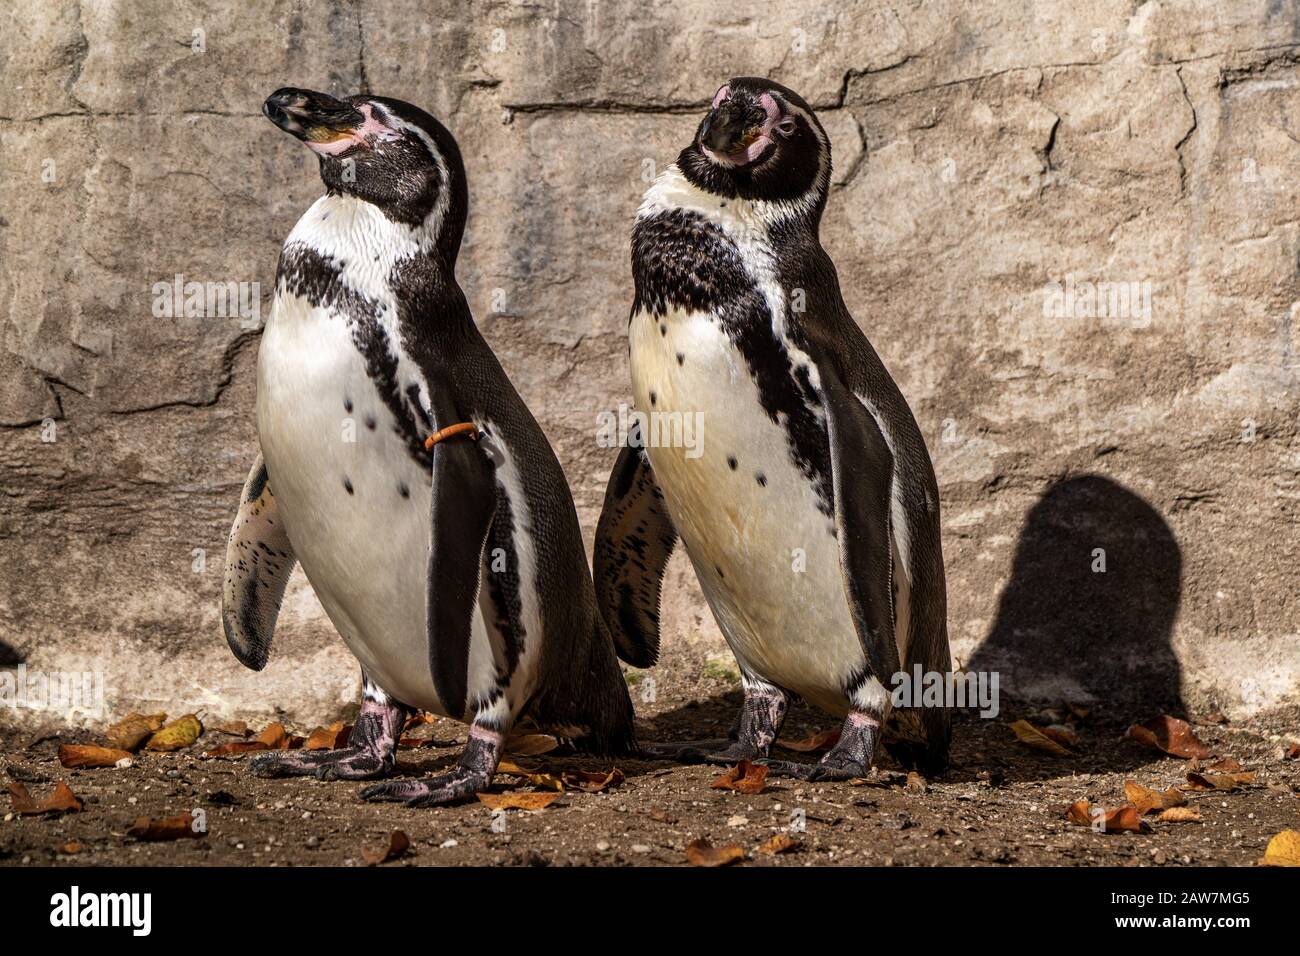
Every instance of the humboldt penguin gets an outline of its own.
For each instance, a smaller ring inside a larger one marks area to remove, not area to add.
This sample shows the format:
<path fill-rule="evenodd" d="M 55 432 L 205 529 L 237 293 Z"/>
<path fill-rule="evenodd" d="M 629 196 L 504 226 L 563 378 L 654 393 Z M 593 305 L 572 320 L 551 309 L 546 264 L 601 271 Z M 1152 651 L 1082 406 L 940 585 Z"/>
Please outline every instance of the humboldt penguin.
<path fill-rule="evenodd" d="M 771 81 L 745 77 L 720 87 L 690 143 L 650 186 L 637 213 L 631 244 L 634 296 L 629 323 L 630 367 L 635 405 L 646 421 L 699 415 L 695 448 L 644 439 L 645 433 L 676 434 L 681 428 L 640 428 L 642 439 L 621 450 L 608 485 L 595 551 L 597 595 L 622 659 L 646 667 L 658 658 L 660 578 L 679 537 L 740 670 L 745 701 L 730 739 L 658 748 L 682 759 L 766 761 L 775 773 L 811 779 L 844 779 L 867 772 L 886 724 L 899 760 L 933 773 L 947 765 L 951 719 L 946 707 L 892 708 L 895 674 L 950 671 L 937 484 L 926 445 L 908 404 L 844 302 L 834 265 L 818 239 L 831 179 L 830 142 L 816 114 L 799 95 Z M 795 697 L 843 718 L 838 741 L 819 763 L 773 760 L 768 752 Z"/>
<path fill-rule="evenodd" d="M 390 772 L 404 718 L 416 708 L 469 723 L 468 742 L 454 771 L 438 777 L 383 782 L 365 789 L 361 796 L 429 806 L 463 799 L 490 783 L 511 726 L 521 719 L 596 753 L 635 750 L 632 704 L 595 597 L 571 493 L 553 449 L 475 325 L 454 271 L 467 215 L 467 181 L 459 149 L 448 129 L 425 112 L 400 100 L 371 96 L 340 98 L 286 87 L 265 100 L 263 114 L 316 153 L 325 190 L 291 230 L 280 255 L 273 305 L 259 348 L 256 403 L 260 453 L 247 480 L 228 546 L 222 617 L 227 639 L 238 660 L 256 670 L 266 665 L 279 604 L 292 568 L 298 563 L 362 671 L 361 712 L 345 749 L 265 754 L 251 763 L 258 775 L 362 779 Z"/>

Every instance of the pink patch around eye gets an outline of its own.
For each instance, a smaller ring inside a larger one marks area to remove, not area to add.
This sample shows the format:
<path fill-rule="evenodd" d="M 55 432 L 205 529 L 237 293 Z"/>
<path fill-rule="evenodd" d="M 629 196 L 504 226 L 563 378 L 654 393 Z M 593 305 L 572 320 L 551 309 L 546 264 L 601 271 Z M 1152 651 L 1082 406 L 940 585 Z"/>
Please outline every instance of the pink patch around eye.
<path fill-rule="evenodd" d="M 730 93 L 730 88 L 728 84 L 724 84 L 717 92 L 712 102 L 712 108 L 716 109 L 721 103 L 727 99 Z"/>
<path fill-rule="evenodd" d="M 767 115 L 769 124 L 775 124 L 781 117 L 781 112 L 780 108 L 773 97 L 767 93 L 763 93 L 759 99 L 760 105 L 762 105 Z"/>

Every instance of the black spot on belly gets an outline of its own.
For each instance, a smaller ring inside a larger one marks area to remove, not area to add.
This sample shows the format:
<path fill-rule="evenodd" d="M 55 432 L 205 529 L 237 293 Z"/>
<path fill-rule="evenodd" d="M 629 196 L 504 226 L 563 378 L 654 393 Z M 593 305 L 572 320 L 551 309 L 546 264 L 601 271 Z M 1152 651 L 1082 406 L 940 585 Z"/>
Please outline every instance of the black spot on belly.
<path fill-rule="evenodd" d="M 726 578 L 720 566 L 715 565 L 715 571 L 721 580 Z"/>
<path fill-rule="evenodd" d="M 408 485 L 404 482 L 399 482 L 398 487 L 399 495 L 404 499 L 408 499 L 410 496 L 410 491 Z"/>
<path fill-rule="evenodd" d="M 684 362 L 684 357 L 683 353 L 679 352 L 676 355 L 677 365 L 682 366 Z"/>
<path fill-rule="evenodd" d="M 649 394 L 649 399 L 652 406 L 656 404 L 657 398 L 656 393 L 652 390 Z"/>
<path fill-rule="evenodd" d="M 760 487 L 765 487 L 767 483 L 767 479 L 764 473 L 758 471 L 755 475 L 755 479 Z"/>
<path fill-rule="evenodd" d="M 365 419 L 365 424 L 368 429 L 373 431 L 376 427 L 376 418 L 372 415 L 368 415 Z"/>
<path fill-rule="evenodd" d="M 733 454 L 732 456 L 728 456 L 727 460 L 729 467 L 733 471 L 737 469 L 738 465 L 738 460 Z"/>
<path fill-rule="evenodd" d="M 345 412 L 350 413 L 353 411 L 353 403 L 350 397 L 345 396 L 344 401 L 344 406 Z"/>
<path fill-rule="evenodd" d="M 661 333 L 661 337 L 666 336 L 666 324 L 660 323 L 659 328 Z"/>
<path fill-rule="evenodd" d="M 354 494 L 354 487 L 350 479 L 345 476 L 343 480 L 343 485 L 348 494 L 350 495 Z"/>

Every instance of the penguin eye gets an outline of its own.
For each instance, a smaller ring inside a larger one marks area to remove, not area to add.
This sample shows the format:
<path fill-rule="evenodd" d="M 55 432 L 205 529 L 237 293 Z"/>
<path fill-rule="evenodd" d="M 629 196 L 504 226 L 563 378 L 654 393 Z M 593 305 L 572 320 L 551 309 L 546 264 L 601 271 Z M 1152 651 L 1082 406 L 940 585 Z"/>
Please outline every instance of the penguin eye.
<path fill-rule="evenodd" d="M 775 127 L 776 131 L 787 137 L 791 136 L 795 133 L 797 124 L 795 120 L 790 117 L 786 117 L 779 122 Z"/>

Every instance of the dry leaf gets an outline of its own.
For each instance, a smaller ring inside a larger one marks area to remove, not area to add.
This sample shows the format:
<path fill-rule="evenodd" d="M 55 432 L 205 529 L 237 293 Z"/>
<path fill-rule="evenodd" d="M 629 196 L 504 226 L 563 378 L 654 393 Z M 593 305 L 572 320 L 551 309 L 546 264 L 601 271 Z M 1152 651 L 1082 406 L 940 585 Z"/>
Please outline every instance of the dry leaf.
<path fill-rule="evenodd" d="M 1059 724 L 1053 724 L 1040 729 L 1040 733 L 1066 748 L 1077 748 L 1080 742 L 1077 733 L 1067 725 Z"/>
<path fill-rule="evenodd" d="M 797 849 L 802 845 L 799 841 L 785 834 L 776 834 L 758 846 L 755 852 L 767 855 L 774 855 L 792 851 Z"/>
<path fill-rule="evenodd" d="M 1158 822 L 1201 822 L 1202 818 L 1198 812 L 1186 806 L 1173 806 L 1160 813 L 1156 818 Z"/>
<path fill-rule="evenodd" d="M 271 749 L 267 744 L 256 740 L 250 741 L 243 740 L 225 743 L 205 752 L 204 757 L 216 757 L 253 752 L 265 751 Z"/>
<path fill-rule="evenodd" d="M 526 779 L 532 785 L 559 792 L 564 792 L 565 786 L 561 779 L 541 769 L 535 771 L 524 768 L 507 759 L 503 759 L 498 763 L 497 772 Z"/>
<path fill-rule="evenodd" d="M 517 756 L 536 756 L 551 752 L 559 747 L 559 740 L 553 736 L 545 734 L 527 734 L 508 738 L 505 744 L 505 752 Z"/>
<path fill-rule="evenodd" d="M 120 760 L 132 758 L 127 750 L 103 747 L 95 745 L 73 745 L 65 744 L 58 747 L 58 758 L 62 766 L 69 768 L 89 768 L 114 767 Z"/>
<path fill-rule="evenodd" d="M 255 738 L 255 742 L 263 744 L 267 749 L 276 750 L 284 750 L 289 749 L 289 737 L 282 723 L 275 722 L 269 725 Z"/>
<path fill-rule="evenodd" d="M 318 750 L 337 749 L 346 747 L 351 728 L 338 720 L 327 728 L 319 727 L 313 730 L 301 747 L 305 750 Z"/>
<path fill-rule="evenodd" d="M 809 753 L 830 751 L 838 741 L 840 736 L 840 728 L 835 728 L 818 732 L 803 740 L 797 741 L 783 739 L 777 740 L 777 745 L 791 751 Z"/>
<path fill-rule="evenodd" d="M 383 848 L 378 850 L 362 849 L 361 854 L 368 866 L 375 866 L 398 858 L 405 854 L 410 846 L 410 839 L 402 830 L 393 830 L 389 835 L 388 844 Z"/>
<path fill-rule="evenodd" d="M 1110 810 L 1102 810 L 1103 822 L 1099 832 L 1143 832 L 1147 829 L 1137 809 L 1128 803 Z M 1080 800 L 1071 805 L 1066 812 L 1066 820 L 1074 825 L 1094 827 L 1093 810 L 1088 800 Z"/>
<path fill-rule="evenodd" d="M 1124 785 L 1125 795 L 1128 801 L 1133 804 L 1141 815 L 1174 807 L 1180 807 L 1186 804 L 1187 800 L 1181 791 L 1175 788 L 1170 788 L 1162 792 L 1142 786 L 1132 781 L 1126 781 Z"/>
<path fill-rule="evenodd" d="M 758 794 L 765 790 L 765 781 L 769 771 L 768 766 L 752 764 L 748 761 L 742 761 L 736 766 L 730 768 L 711 783 L 711 788 L 729 790 L 745 794 Z"/>
<path fill-rule="evenodd" d="M 1023 720 L 1017 720 L 1008 726 L 1022 743 L 1033 749 L 1056 756 L 1074 756 L 1074 754 L 1059 742 L 1046 735 L 1027 721 Z"/>
<path fill-rule="evenodd" d="M 151 735 L 162 727 L 167 715 L 163 713 L 152 715 L 144 715 L 132 712 L 118 722 L 110 726 L 105 733 L 105 738 L 112 747 L 134 753 L 149 739 Z"/>
<path fill-rule="evenodd" d="M 83 846 L 79 843 L 74 841 L 69 841 L 62 844 L 57 848 L 57 852 L 66 855 L 74 855 L 80 852 Z"/>
<path fill-rule="evenodd" d="M 8 785 L 13 811 L 20 815 L 39 815 L 49 813 L 78 812 L 83 809 L 84 804 L 73 792 L 64 781 L 59 781 L 51 795 L 42 799 L 33 798 L 24 785 L 16 781 L 12 781 Z"/>
<path fill-rule="evenodd" d="M 918 793 L 926 793 L 928 790 L 928 784 L 924 776 L 915 771 L 908 771 L 905 786 L 907 790 Z"/>
<path fill-rule="evenodd" d="M 1187 772 L 1187 779 L 1188 783 L 1185 789 L 1196 791 L 1217 791 L 1230 792 L 1253 783 L 1256 776 L 1256 772 L 1249 772 L 1216 774 L 1194 772 Z"/>
<path fill-rule="evenodd" d="M 199 838 L 205 834 L 195 831 L 193 816 L 189 813 L 183 813 L 174 816 L 158 819 L 146 817 L 139 817 L 131 828 L 127 829 L 127 835 L 141 841 L 166 841 L 184 838 Z"/>
<path fill-rule="evenodd" d="M 1213 750 L 1197 738 L 1190 725 L 1186 721 L 1166 715 L 1162 715 L 1144 723 L 1131 725 L 1124 736 L 1149 748 L 1179 757 L 1204 759 L 1212 755 Z"/>
<path fill-rule="evenodd" d="M 250 733 L 247 723 L 240 720 L 235 720 L 222 723 L 210 724 L 206 727 L 209 731 L 238 737 L 247 737 Z"/>
<path fill-rule="evenodd" d="M 150 737 L 146 746 L 147 750 L 167 752 L 178 750 L 193 745 L 202 733 L 202 726 L 197 717 L 191 714 L 183 716 L 159 730 Z"/>
<path fill-rule="evenodd" d="M 561 795 L 555 792 L 546 793 L 528 792 L 511 792 L 499 794 L 480 793 L 477 794 L 478 799 L 492 810 L 517 809 L 533 811 L 540 810 L 548 806 Z"/>
<path fill-rule="evenodd" d="M 425 724 L 433 723 L 436 718 L 430 713 L 422 711 L 418 711 L 407 717 L 403 729 L 404 732 Z"/>
<path fill-rule="evenodd" d="M 1300 743 L 1293 741 L 1288 741 L 1284 746 L 1282 756 L 1282 760 L 1294 760 L 1300 757 Z"/>
<path fill-rule="evenodd" d="M 687 862 L 693 866 L 702 867 L 716 867 L 728 865 L 745 859 L 745 854 L 742 848 L 737 844 L 733 843 L 715 847 L 702 837 L 687 845 L 685 852 Z"/>
<path fill-rule="evenodd" d="M 581 791 L 593 793 L 621 785 L 625 779 L 624 773 L 616 767 L 608 772 L 576 770 L 565 770 L 561 772 L 561 779 L 566 786 Z"/>
<path fill-rule="evenodd" d="M 1263 858 L 1259 861 L 1259 865 L 1292 867 L 1300 866 L 1300 831 L 1288 829 L 1280 832 L 1270 839 Z"/>

